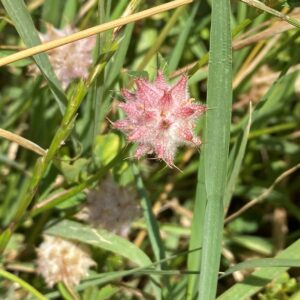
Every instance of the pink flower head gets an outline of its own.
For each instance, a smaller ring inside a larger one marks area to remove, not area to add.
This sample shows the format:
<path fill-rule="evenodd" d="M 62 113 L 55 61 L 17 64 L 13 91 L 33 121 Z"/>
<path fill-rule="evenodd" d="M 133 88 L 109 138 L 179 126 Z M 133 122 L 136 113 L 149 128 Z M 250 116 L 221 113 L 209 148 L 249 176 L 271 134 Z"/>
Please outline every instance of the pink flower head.
<path fill-rule="evenodd" d="M 122 89 L 122 95 L 125 99 L 125 103 L 120 103 L 119 107 L 126 113 L 127 117 L 123 120 L 116 121 L 113 126 L 122 131 L 128 136 L 128 140 L 139 144 L 134 157 L 139 158 L 147 154 L 154 154 L 160 159 L 164 160 L 168 165 L 173 166 L 174 157 L 177 147 L 185 144 L 189 145 L 193 144 L 197 146 L 201 144 L 200 138 L 196 137 L 194 133 L 195 121 L 205 111 L 207 107 L 193 102 L 194 99 L 190 98 L 187 84 L 188 78 L 184 75 L 173 85 L 166 82 L 162 72 L 159 71 L 156 79 L 153 83 L 141 78 L 135 79 L 136 89 L 134 93 L 126 89 Z"/>

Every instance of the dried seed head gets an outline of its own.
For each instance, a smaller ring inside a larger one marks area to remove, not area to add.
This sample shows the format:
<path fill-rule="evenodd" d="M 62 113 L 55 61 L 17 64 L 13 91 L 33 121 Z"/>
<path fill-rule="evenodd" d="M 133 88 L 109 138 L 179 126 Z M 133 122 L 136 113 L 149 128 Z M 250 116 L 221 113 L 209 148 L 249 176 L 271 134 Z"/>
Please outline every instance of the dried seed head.
<path fill-rule="evenodd" d="M 37 262 L 37 271 L 44 279 L 48 287 L 53 287 L 53 285 L 59 282 L 63 282 L 70 286 L 74 286 L 78 284 L 82 278 L 86 276 L 90 267 L 97 264 L 91 259 L 87 248 L 81 245 L 76 244 L 58 237 L 50 236 L 44 236 L 44 242 L 42 242 L 37 250 L 38 257 Z"/>
<path fill-rule="evenodd" d="M 136 220 L 140 215 L 140 210 L 134 193 L 127 188 L 120 187 L 115 183 L 111 177 L 107 177 L 100 185 L 97 189 L 89 191 L 87 197 L 87 204 L 77 216 L 79 218 L 91 224 L 95 227 L 105 229 L 125 237 L 128 235 L 130 227 L 132 221 Z"/>
<path fill-rule="evenodd" d="M 65 90 L 72 80 L 79 78 L 87 78 L 88 74 L 88 69 L 92 63 L 92 50 L 95 46 L 96 38 L 92 36 L 51 50 L 47 52 L 52 66 L 57 77 L 61 82 Z M 62 37 L 67 36 L 78 31 L 70 26 L 66 26 L 65 28 L 61 29 L 57 29 L 51 26 L 52 25 L 47 25 L 47 32 L 44 34 L 40 33 L 40 37 L 42 42 L 48 42 Z M 32 65 L 29 70 L 31 74 L 35 74 L 40 73 L 36 65 Z"/>
<path fill-rule="evenodd" d="M 158 158 L 163 160 L 172 167 L 175 153 L 178 147 L 185 144 L 190 145 L 200 145 L 202 140 L 194 135 L 195 122 L 198 117 L 206 111 L 206 106 L 201 105 L 193 102 L 194 99 L 190 98 L 187 84 L 188 76 L 183 76 L 173 85 L 167 83 L 161 71 L 159 71 L 156 79 L 153 83 L 141 78 L 135 79 L 136 89 L 134 93 L 126 89 L 121 92 L 126 102 L 118 105 L 127 115 L 127 119 L 116 121 L 113 126 L 122 131 L 128 136 L 128 140 L 139 144 L 134 157 L 139 158 L 146 154 L 150 154 L 154 153 Z"/>

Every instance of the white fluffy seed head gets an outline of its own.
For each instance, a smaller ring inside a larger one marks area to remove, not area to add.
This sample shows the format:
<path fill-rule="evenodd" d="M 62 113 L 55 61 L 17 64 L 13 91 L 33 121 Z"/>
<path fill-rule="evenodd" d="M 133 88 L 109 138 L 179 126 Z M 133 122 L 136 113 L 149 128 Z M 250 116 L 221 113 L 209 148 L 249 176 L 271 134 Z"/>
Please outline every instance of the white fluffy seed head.
<path fill-rule="evenodd" d="M 65 90 L 72 80 L 79 78 L 87 78 L 88 74 L 88 69 L 92 63 L 92 51 L 95 45 L 96 40 L 94 36 L 92 36 L 51 50 L 46 53 L 48 53 L 50 62 L 52 66 L 57 77 L 62 84 L 62 85 Z M 40 38 L 43 43 L 51 41 L 71 34 L 77 32 L 77 29 L 67 26 L 62 29 L 57 29 L 50 25 L 47 25 L 47 32 L 43 34 L 40 32 Z M 29 69 L 30 73 L 35 74 L 40 73 L 36 65 L 32 65 Z"/>
<path fill-rule="evenodd" d="M 131 223 L 140 216 L 140 209 L 135 194 L 130 189 L 121 187 L 116 184 L 110 176 L 101 183 L 99 187 L 94 190 L 89 191 L 87 197 L 87 204 L 78 215 L 79 218 L 89 223 L 93 226 L 98 228 L 102 228 L 125 237 L 128 235 Z"/>
<path fill-rule="evenodd" d="M 69 286 L 74 286 L 79 284 L 80 280 L 87 275 L 89 268 L 97 264 L 91 259 L 88 249 L 82 245 L 78 245 L 73 242 L 58 237 L 50 236 L 44 236 L 44 240 L 37 249 L 38 260 L 37 258 L 37 273 L 43 277 L 48 287 L 53 287 L 53 285 L 59 282 L 63 282 Z"/>

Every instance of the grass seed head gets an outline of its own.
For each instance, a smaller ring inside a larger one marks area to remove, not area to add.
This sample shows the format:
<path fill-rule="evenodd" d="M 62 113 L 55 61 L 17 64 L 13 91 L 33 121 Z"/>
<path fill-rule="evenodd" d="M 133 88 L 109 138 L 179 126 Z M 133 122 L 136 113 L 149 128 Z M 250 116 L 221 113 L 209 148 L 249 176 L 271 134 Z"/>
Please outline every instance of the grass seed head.
<path fill-rule="evenodd" d="M 37 250 L 38 257 L 37 262 L 37 271 L 44 279 L 48 287 L 52 287 L 59 282 L 63 282 L 70 287 L 79 284 L 80 280 L 87 275 L 89 268 L 97 264 L 91 259 L 88 249 L 82 245 L 78 245 L 70 241 L 58 237 L 50 236 L 45 236 L 43 241 L 40 245 Z"/>

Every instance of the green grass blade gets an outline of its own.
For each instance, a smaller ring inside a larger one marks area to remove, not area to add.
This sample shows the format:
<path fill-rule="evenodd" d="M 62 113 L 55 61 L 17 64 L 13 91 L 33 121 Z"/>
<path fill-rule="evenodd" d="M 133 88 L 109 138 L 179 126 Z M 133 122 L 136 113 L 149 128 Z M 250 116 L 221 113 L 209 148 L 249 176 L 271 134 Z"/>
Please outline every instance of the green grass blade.
<path fill-rule="evenodd" d="M 205 216 L 206 200 L 205 180 L 204 163 L 204 153 L 201 154 L 198 172 L 197 187 L 194 212 L 192 226 L 190 242 L 189 247 L 190 250 L 202 246 L 203 228 L 203 221 Z M 197 284 L 199 279 L 199 275 L 192 275 L 188 277 L 187 296 L 187 300 L 195 299 L 195 296 L 197 292 Z M 199 270 L 200 268 L 201 249 L 199 253 L 193 252 L 188 255 L 188 270 Z"/>
<path fill-rule="evenodd" d="M 110 251 L 111 251 L 121 256 L 125 257 L 135 263 L 139 266 L 145 266 L 151 264 L 151 261 L 146 254 L 132 243 L 127 240 L 120 237 L 119 236 L 102 229 L 95 229 L 77 222 L 65 220 L 49 228 L 45 233 L 58 236 L 69 239 L 74 240 Z"/>
<path fill-rule="evenodd" d="M 159 227 L 155 218 L 153 214 L 152 209 L 151 203 L 146 193 L 145 189 L 144 184 L 140 175 L 139 170 L 136 164 L 132 164 L 133 173 L 135 177 L 136 181 L 136 185 L 141 199 L 141 204 L 146 223 L 147 224 L 148 232 L 153 251 L 156 259 L 158 261 L 165 258 L 165 252 L 163 244 L 160 235 L 159 231 Z"/>
<path fill-rule="evenodd" d="M 54 27 L 59 28 L 60 22 L 61 24 L 61 19 L 63 10 L 64 2 L 66 1 L 56 0 L 46 0 L 43 5 L 42 17 L 43 21 L 49 23 L 53 25 Z"/>
<path fill-rule="evenodd" d="M 152 206 L 145 189 L 144 184 L 137 165 L 134 162 L 132 165 L 132 170 L 135 178 L 137 190 L 141 199 L 141 206 L 146 224 L 147 228 L 147 233 L 148 233 L 151 245 L 156 261 L 160 261 L 166 258 L 164 246 L 160 235 L 159 226 L 152 211 Z M 156 287 L 155 290 L 156 295 L 156 299 L 162 299 L 162 290 L 158 287 Z M 157 265 L 157 269 L 166 268 L 166 264 L 164 262 L 160 265 Z M 169 288 L 168 280 L 163 283 Z"/>
<path fill-rule="evenodd" d="M 287 268 L 294 267 L 300 267 L 300 260 L 298 259 L 280 259 L 270 258 L 266 258 L 264 259 L 253 259 L 246 261 L 245 261 L 234 266 L 225 271 L 220 278 L 222 278 L 231 274 L 237 271 L 248 269 L 259 268 L 280 267 L 289 267 Z"/>
<path fill-rule="evenodd" d="M 211 300 L 215 299 L 218 273 L 220 261 L 223 221 L 223 196 L 227 179 L 227 165 L 229 146 L 232 92 L 232 64 L 230 18 L 230 2 L 227 0 L 212 0 L 212 19 L 210 45 L 207 106 L 212 109 L 207 114 L 206 120 L 204 154 L 205 180 L 205 184 L 207 199 L 207 205 L 205 214 L 204 227 L 203 244 L 201 260 L 200 279 L 198 290 L 198 299 L 203 300 Z"/>
<path fill-rule="evenodd" d="M 235 143 L 230 156 L 232 162 L 232 169 L 228 175 L 228 181 L 223 199 L 224 207 L 226 210 L 228 208 L 230 201 L 232 197 L 239 173 L 245 153 L 251 125 L 252 119 L 252 106 L 250 101 L 249 112 L 249 118 L 245 128 L 244 129 L 237 143 Z"/>
<path fill-rule="evenodd" d="M 284 266 L 279 267 L 274 267 L 264 268 L 260 270 L 255 271 L 242 282 L 236 284 L 221 295 L 216 299 L 221 300 L 242 300 L 247 299 L 256 293 L 272 280 L 278 277 L 290 267 Z M 300 240 L 298 240 L 275 257 L 277 259 L 282 260 L 280 259 L 297 260 L 299 263 L 300 255 Z M 293 266 L 295 264 L 288 264 L 289 266 Z M 242 264 L 246 264 L 246 262 Z"/>
<path fill-rule="evenodd" d="M 165 40 L 170 31 L 173 27 L 182 13 L 185 8 L 184 6 L 177 8 L 167 23 L 162 30 L 160 34 L 157 38 L 155 42 L 145 55 L 142 61 L 137 68 L 137 70 L 141 71 L 145 69 L 151 59 L 158 51 L 160 47 Z"/>
<path fill-rule="evenodd" d="M 134 24 L 131 24 L 127 25 L 124 31 L 124 36 L 123 34 L 122 40 L 116 53 L 112 60 L 112 64 L 109 64 L 108 85 L 109 86 L 112 84 L 119 75 L 125 61 L 130 41 L 131 41 Z"/>
<path fill-rule="evenodd" d="M 194 3 L 194 4 L 188 18 L 181 23 L 182 30 L 179 36 L 174 49 L 172 52 L 169 62 L 168 67 L 170 71 L 173 71 L 177 69 L 180 60 L 182 56 L 184 50 L 186 46 L 186 44 L 188 37 L 193 25 L 194 25 L 194 19 L 195 17 L 201 1 L 198 1 Z"/>
<path fill-rule="evenodd" d="M 72 23 L 76 16 L 78 5 L 79 4 L 77 0 L 66 0 L 65 3 L 62 15 L 61 22 L 61 27 L 68 26 L 66 25 L 72 24 Z"/>
<path fill-rule="evenodd" d="M 41 42 L 31 17 L 27 9 L 23 0 L 16 0 L 12 1 L 8 0 L 1 0 L 2 3 L 9 16 L 12 20 L 20 36 L 27 47 L 32 47 L 37 45 L 41 43 Z M 62 113 L 65 108 L 66 98 L 59 82 L 55 74 L 49 61 L 48 57 L 44 52 L 33 57 L 35 61 L 40 69 L 42 74 L 45 78 L 55 98 Z"/>

